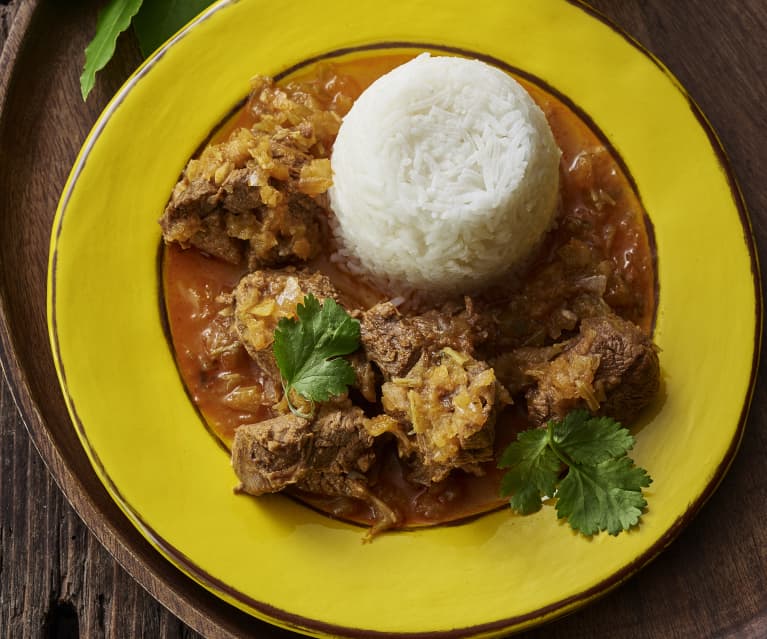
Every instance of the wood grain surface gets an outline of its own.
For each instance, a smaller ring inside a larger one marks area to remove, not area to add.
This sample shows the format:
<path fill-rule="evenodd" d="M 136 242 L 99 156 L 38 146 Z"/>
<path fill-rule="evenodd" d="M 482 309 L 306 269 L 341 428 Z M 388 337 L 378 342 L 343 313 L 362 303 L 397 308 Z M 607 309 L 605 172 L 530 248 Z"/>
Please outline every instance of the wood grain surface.
<path fill-rule="evenodd" d="M 0 637 L 18 638 L 255 637 L 287 638 L 295 635 L 263 624 L 227 606 L 178 573 L 135 532 L 101 488 L 92 472 L 71 472 L 85 458 L 71 428 L 55 381 L 45 325 L 45 280 L 49 231 L 59 194 L 81 142 L 103 107 L 141 58 L 131 34 L 120 39 L 116 57 L 100 75 L 87 104 L 80 98 L 78 78 L 84 47 L 93 31 L 100 1 L 0 0 L 0 309 L 6 320 L 0 330 L 0 348 L 6 375 L 0 382 Z M 519 636 L 525 639 L 649 638 L 718 639 L 730 638 L 763 639 L 767 634 L 767 390 L 761 371 L 741 450 L 724 482 L 692 523 L 658 559 L 612 593 L 570 616 Z M 716 0 L 594 0 L 590 3 L 642 43 L 668 66 L 695 99 L 722 140 L 749 209 L 762 263 L 767 245 L 767 138 L 767 86 L 765 82 L 767 23 L 766 0 L 727 2 Z M 77 509 L 70 507 L 56 480 Z M 167 611 L 156 598 L 185 621 Z"/>

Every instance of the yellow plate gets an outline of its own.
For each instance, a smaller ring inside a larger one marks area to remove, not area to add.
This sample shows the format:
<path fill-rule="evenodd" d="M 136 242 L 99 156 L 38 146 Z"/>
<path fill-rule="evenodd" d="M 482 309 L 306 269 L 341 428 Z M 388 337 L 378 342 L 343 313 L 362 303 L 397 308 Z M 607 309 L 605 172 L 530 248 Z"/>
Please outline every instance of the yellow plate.
<path fill-rule="evenodd" d="M 659 62 L 579 5 L 559 0 L 508 0 L 469 8 L 464 0 L 373 2 L 358 0 L 298 1 L 281 5 L 277 16 L 269 2 L 243 0 L 217 4 L 177 35 L 127 82 L 104 112 L 88 138 L 65 187 L 53 227 L 48 288 L 49 327 L 57 368 L 75 428 L 99 476 L 120 507 L 157 549 L 190 576 L 232 604 L 270 622 L 318 635 L 368 636 L 372 633 L 495 636 L 536 624 L 577 607 L 621 582 L 663 549 L 715 488 L 732 460 L 741 436 L 752 387 L 761 329 L 761 303 L 752 239 L 743 205 L 713 133 L 679 85 Z M 491 57 L 538 77 L 581 107 L 602 130 L 628 166 L 656 231 L 660 292 L 655 339 L 660 348 L 665 391 L 641 430 L 633 456 L 654 478 L 641 528 L 615 538 L 603 534 L 588 541 L 557 521 L 551 505 L 531 517 L 517 517 L 503 510 L 462 525 L 383 535 L 372 544 L 361 544 L 361 529 L 331 520 L 279 495 L 252 500 L 232 495 L 234 476 L 225 453 L 204 428 L 181 383 L 162 327 L 157 264 L 160 230 L 156 222 L 185 163 L 213 127 L 245 96 L 252 74 L 276 74 L 306 60 L 349 48 L 384 43 L 453 48 Z"/>

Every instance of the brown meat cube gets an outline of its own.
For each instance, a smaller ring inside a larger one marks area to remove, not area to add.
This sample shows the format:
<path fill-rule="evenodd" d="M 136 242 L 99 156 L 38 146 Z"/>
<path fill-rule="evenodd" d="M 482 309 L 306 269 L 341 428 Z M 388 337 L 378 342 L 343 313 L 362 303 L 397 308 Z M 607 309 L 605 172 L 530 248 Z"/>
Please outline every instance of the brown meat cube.
<path fill-rule="evenodd" d="M 185 248 L 194 246 L 220 259 L 234 263 L 247 260 L 249 269 L 305 261 L 316 255 L 323 242 L 321 219 L 325 213 L 323 197 L 332 182 L 328 153 L 340 124 L 340 117 L 333 112 L 322 110 L 318 104 L 303 104 L 273 85 L 268 78 L 255 78 L 248 108 L 259 117 L 252 128 L 236 128 L 226 140 L 206 147 L 198 158 L 190 160 L 172 195 L 160 222 L 166 242 L 177 242 Z"/>
<path fill-rule="evenodd" d="M 227 234 L 225 218 L 218 209 L 219 189 L 204 178 L 186 183 L 182 180 L 177 186 L 160 222 L 163 230 L 163 235 L 166 242 L 178 242 L 184 249 L 193 246 L 221 260 L 236 264 L 243 260 L 246 247 L 245 242 Z"/>
<path fill-rule="evenodd" d="M 364 476 L 375 460 L 375 454 L 372 448 L 373 440 L 364 427 L 364 413 L 360 408 L 350 405 L 342 409 L 337 409 L 332 404 L 323 408 L 312 425 L 314 436 L 311 454 L 313 471 L 306 475 L 298 487 L 311 493 L 357 496 L 349 492 L 347 484 L 351 474 L 355 482 L 365 482 Z"/>
<path fill-rule="evenodd" d="M 369 490 L 365 474 L 374 462 L 373 438 L 364 427 L 366 419 L 361 409 L 350 404 L 331 404 L 325 406 L 313 421 L 290 414 L 254 424 L 243 425 L 236 430 L 232 450 L 232 465 L 241 483 L 235 491 L 258 495 L 270 492 L 277 492 L 289 486 L 320 495 L 353 497 L 369 504 L 377 515 L 373 533 L 389 528 L 399 522 L 399 516 Z"/>
<path fill-rule="evenodd" d="M 306 420 L 292 414 L 288 414 L 254 424 L 243 425 L 236 430 L 232 450 L 232 464 L 241 484 L 236 490 L 254 495 L 277 492 L 302 480 L 308 474 L 313 434 Z"/>
<path fill-rule="evenodd" d="M 257 423 L 244 425 L 236 430 L 232 450 L 232 464 L 241 484 L 237 490 L 255 495 L 279 491 L 290 485 L 319 494 L 357 496 L 346 487 L 349 474 L 357 481 L 364 481 L 364 474 L 374 462 L 373 439 L 363 426 L 364 415 L 359 408 L 349 405 L 340 408 L 335 405 L 327 405 L 313 421 L 291 414 L 284 415 Z"/>
<path fill-rule="evenodd" d="M 361 320 L 361 339 L 368 358 L 377 364 L 386 377 L 399 377 L 411 368 L 419 358 L 424 345 L 424 340 L 408 318 L 402 316 L 393 304 L 385 302 L 376 305 L 364 313 Z"/>
<path fill-rule="evenodd" d="M 562 354 L 545 364 L 530 369 L 529 373 L 537 380 L 537 384 L 526 393 L 530 416 L 540 423 L 552 419 L 561 419 L 573 408 L 587 407 L 594 413 L 608 416 L 629 425 L 642 409 L 657 393 L 660 382 L 660 368 L 656 348 L 649 337 L 635 325 L 614 315 L 585 318 L 581 323 L 579 336 L 572 340 Z"/>
<path fill-rule="evenodd" d="M 373 419 L 373 427 L 379 430 L 392 432 L 401 440 L 404 431 L 412 443 L 409 448 L 398 441 L 400 453 L 410 455 L 412 468 L 411 479 L 425 485 L 442 480 L 455 468 L 475 474 L 482 474 L 481 463 L 492 460 L 495 434 L 495 419 L 499 408 L 509 401 L 506 393 L 496 380 L 494 372 L 487 364 L 450 348 L 446 348 L 431 356 L 424 355 L 405 377 L 393 379 L 382 386 L 382 400 L 384 411 L 396 421 Z M 401 432 L 397 432 L 395 422 L 401 425 Z"/>
<path fill-rule="evenodd" d="M 190 182 L 183 177 L 173 195 L 160 222 L 166 242 L 177 242 L 184 248 L 192 246 L 223 260 L 237 265 L 246 259 L 249 268 L 276 266 L 309 259 L 317 254 L 323 240 L 320 221 L 325 210 L 311 197 L 290 188 L 288 184 L 278 184 L 274 194 L 280 195 L 273 206 L 261 201 L 261 191 L 252 185 L 255 167 L 247 167 L 232 172 L 222 185 L 216 186 L 203 177 Z"/>
<path fill-rule="evenodd" d="M 476 345 L 487 339 L 487 324 L 484 317 L 475 313 L 471 299 L 466 297 L 464 307 L 446 306 L 439 310 L 429 311 L 421 315 L 402 316 L 395 306 L 389 302 L 379 303 L 363 313 L 361 321 L 361 340 L 368 358 L 378 366 L 386 379 L 402 376 L 414 366 L 424 352 L 435 352 L 444 347 L 450 347 L 457 351 L 474 354 Z"/>
<path fill-rule="evenodd" d="M 321 273 L 288 267 L 281 270 L 262 270 L 247 274 L 240 281 L 231 294 L 223 298 L 231 303 L 233 333 L 264 374 L 271 376 L 279 387 L 280 378 L 272 348 L 274 332 L 280 319 L 287 317 L 295 317 L 298 304 L 303 302 L 305 296 L 310 293 L 321 301 L 331 298 L 339 302 L 339 294 L 329 279 Z M 369 362 L 361 350 L 347 357 L 357 376 L 356 385 L 369 402 L 376 402 L 375 378 Z"/>
<path fill-rule="evenodd" d="M 468 296 L 463 299 L 463 305 L 449 303 L 440 308 L 428 311 L 421 315 L 412 316 L 412 322 L 425 341 L 430 344 L 433 351 L 446 347 L 452 348 L 456 351 L 476 356 L 478 347 L 486 344 L 494 335 L 496 327 L 494 319 L 491 315 L 476 310 L 473 300 Z"/>
<path fill-rule="evenodd" d="M 233 304 L 234 326 L 235 335 L 263 371 L 273 371 L 278 376 L 272 348 L 274 332 L 280 319 L 287 317 L 295 317 L 298 304 L 303 302 L 305 296 L 310 293 L 321 301 L 327 298 L 338 299 L 338 293 L 328 278 L 320 273 L 289 268 L 281 270 L 260 270 L 245 275 L 226 299 Z"/>

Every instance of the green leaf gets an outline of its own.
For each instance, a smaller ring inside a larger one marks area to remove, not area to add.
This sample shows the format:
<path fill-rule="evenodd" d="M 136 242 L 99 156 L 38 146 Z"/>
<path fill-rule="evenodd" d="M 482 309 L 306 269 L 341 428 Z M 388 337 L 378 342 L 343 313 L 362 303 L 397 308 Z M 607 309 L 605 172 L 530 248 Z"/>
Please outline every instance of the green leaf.
<path fill-rule="evenodd" d="M 117 37 L 129 27 L 132 17 L 138 12 L 143 0 L 111 0 L 99 15 L 97 23 L 95 36 L 85 50 L 85 62 L 80 82 L 83 101 L 87 98 L 95 83 L 95 74 L 104 67 L 114 54 Z"/>
<path fill-rule="evenodd" d="M 652 480 L 644 469 L 636 467 L 630 458 L 624 456 L 616 459 L 609 459 L 596 465 L 571 465 L 567 475 L 560 484 L 558 492 L 557 513 L 559 518 L 566 518 L 572 528 L 590 536 L 605 529 L 612 536 L 637 524 L 643 510 L 647 504 L 641 493 L 641 488 L 649 486 Z"/>
<path fill-rule="evenodd" d="M 359 348 L 360 338 L 360 322 L 352 318 L 331 298 L 326 299 L 322 305 L 313 294 L 308 294 L 296 308 L 297 318 L 284 318 L 280 320 L 274 335 L 273 351 L 282 377 L 286 394 L 294 390 L 310 401 L 326 401 L 331 397 L 345 392 L 350 384 L 354 383 L 356 376 L 350 364 L 339 357 L 353 352 Z"/>
<path fill-rule="evenodd" d="M 499 468 L 509 468 L 501 480 L 501 496 L 510 497 L 510 504 L 513 509 L 521 514 L 528 514 L 540 510 L 543 495 L 553 496 L 561 467 L 561 463 L 548 444 L 548 432 L 544 429 L 534 429 L 520 433 L 516 442 L 511 443 L 504 451 L 499 461 Z"/>
<path fill-rule="evenodd" d="M 308 399 L 319 401 L 327 401 L 331 397 L 344 393 L 349 385 L 355 382 L 356 377 L 353 369 L 345 359 L 334 359 L 317 361 L 306 367 L 300 378 L 291 385 L 293 389 Z"/>
<path fill-rule="evenodd" d="M 204 9 L 211 4 L 213 0 L 144 0 L 143 5 L 134 20 L 134 28 L 142 54 L 147 58 L 166 41 Z"/>
<path fill-rule="evenodd" d="M 560 422 L 553 423 L 552 431 L 554 445 L 577 464 L 597 464 L 613 457 L 620 457 L 633 447 L 635 441 L 627 429 L 623 428 L 619 422 L 607 417 L 593 417 L 586 410 L 577 410 L 571 412 Z"/>

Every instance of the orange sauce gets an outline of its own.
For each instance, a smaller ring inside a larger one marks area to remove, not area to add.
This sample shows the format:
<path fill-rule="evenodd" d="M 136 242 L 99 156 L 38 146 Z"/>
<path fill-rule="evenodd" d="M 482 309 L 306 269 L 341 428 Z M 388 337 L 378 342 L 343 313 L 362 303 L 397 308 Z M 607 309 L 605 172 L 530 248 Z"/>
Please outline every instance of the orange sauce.
<path fill-rule="evenodd" d="M 609 286 L 604 298 L 619 315 L 631 320 L 650 332 L 655 306 L 654 262 L 642 205 L 620 163 L 586 121 L 557 96 L 523 78 L 517 78 L 544 111 L 562 153 L 561 168 L 561 209 L 557 225 L 541 248 L 539 260 L 530 266 L 530 274 L 568 239 L 573 223 L 597 224 L 588 242 L 596 243 L 613 264 L 629 290 Z M 162 270 L 167 314 L 179 371 L 189 392 L 208 425 L 224 444 L 229 446 L 237 426 L 274 416 L 268 406 L 239 403 L 236 396 L 238 387 L 257 387 L 265 383 L 259 370 L 241 347 L 207 370 L 198 358 L 216 313 L 226 305 L 216 297 L 231 290 L 246 270 L 208 257 L 194 249 L 183 250 L 173 245 L 165 247 Z M 442 483 L 426 488 L 408 483 L 393 448 L 379 454 L 380 461 L 370 478 L 373 491 L 402 514 L 406 526 L 426 525 L 456 520 L 495 508 L 504 502 L 498 496 L 501 473 L 490 463 L 483 478 L 456 472 Z M 413 57 L 413 55 L 386 55 L 333 62 L 336 73 L 346 76 L 342 92 L 353 100 L 376 78 Z M 362 307 L 370 307 L 385 295 L 336 268 L 324 254 L 309 266 L 327 274 L 344 296 Z M 373 516 L 366 505 L 353 499 L 321 497 L 292 492 L 317 509 L 350 520 L 368 524 Z M 519 402 L 500 416 L 496 428 L 496 454 L 502 450 L 527 423 Z M 236 114 L 213 135 L 212 142 L 223 139 L 234 127 L 250 125 L 249 114 L 244 110 Z M 289 80 L 316 81 L 317 67 L 313 66 L 292 76 Z M 601 211 L 594 220 L 593 196 L 602 200 Z M 579 159 L 584 152 L 592 155 L 588 167 Z"/>

